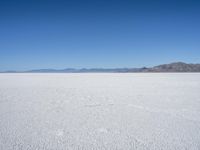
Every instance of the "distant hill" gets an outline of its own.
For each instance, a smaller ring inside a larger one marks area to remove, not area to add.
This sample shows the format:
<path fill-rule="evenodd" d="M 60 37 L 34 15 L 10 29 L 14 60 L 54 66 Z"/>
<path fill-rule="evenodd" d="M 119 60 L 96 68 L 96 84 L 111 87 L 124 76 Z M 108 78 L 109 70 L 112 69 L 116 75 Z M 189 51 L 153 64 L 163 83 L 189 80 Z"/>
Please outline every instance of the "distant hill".
<path fill-rule="evenodd" d="M 141 69 L 133 68 L 112 68 L 108 69 L 102 68 L 92 68 L 90 69 L 86 68 L 76 69 L 72 68 L 69 68 L 65 69 L 58 70 L 54 69 L 42 69 L 32 70 L 26 71 L 24 72 L 31 73 L 105 73 L 103 72 L 108 73 L 106 72 L 110 73 L 109 72 L 111 73 L 120 72 L 124 73 L 127 72 L 139 72 L 140 70 Z"/>
<path fill-rule="evenodd" d="M 78 69 L 72 68 L 60 69 L 40 69 L 24 71 L 10 71 L 0 72 L 3 73 L 119 73 L 144 72 L 200 72 L 200 64 L 189 64 L 182 62 L 174 62 L 174 63 L 158 65 L 158 66 L 146 68 L 147 67 L 139 68 L 112 68 L 108 69 L 102 68 L 92 68 L 90 69 L 86 68 Z"/>
<path fill-rule="evenodd" d="M 165 64 L 157 66 L 150 68 L 149 68 L 143 71 L 150 72 L 200 72 L 200 64 L 189 64 L 181 62 L 174 62 L 176 63 Z"/>

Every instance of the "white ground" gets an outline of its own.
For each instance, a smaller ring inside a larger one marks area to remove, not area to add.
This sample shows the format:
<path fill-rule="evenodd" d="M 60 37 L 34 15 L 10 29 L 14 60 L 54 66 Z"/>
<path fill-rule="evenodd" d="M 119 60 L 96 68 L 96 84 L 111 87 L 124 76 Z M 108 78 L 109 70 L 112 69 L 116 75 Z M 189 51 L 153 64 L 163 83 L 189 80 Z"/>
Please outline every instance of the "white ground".
<path fill-rule="evenodd" d="M 166 74 L 158 73 L 152 74 L 148 73 L 128 74 L 97 74 L 0 74 L 0 150 L 71 150 L 69 149 L 78 150 L 132 150 L 136 149 L 141 150 L 200 150 L 200 74 L 184 73 L 186 74 Z"/>

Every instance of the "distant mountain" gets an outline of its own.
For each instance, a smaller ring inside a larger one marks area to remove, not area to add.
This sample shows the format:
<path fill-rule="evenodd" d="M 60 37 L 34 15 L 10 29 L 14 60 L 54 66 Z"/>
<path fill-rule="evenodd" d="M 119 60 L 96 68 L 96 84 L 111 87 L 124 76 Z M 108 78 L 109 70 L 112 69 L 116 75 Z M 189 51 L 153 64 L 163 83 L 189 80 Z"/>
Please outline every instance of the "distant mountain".
<path fill-rule="evenodd" d="M 9 70 L 8 71 L 0 72 L 1 73 L 17 73 L 17 71 Z"/>
<path fill-rule="evenodd" d="M 165 64 L 157 66 L 150 68 L 149 68 L 143 71 L 150 72 L 200 72 L 200 64 L 187 64 L 183 62 L 174 62 L 176 63 Z"/>
<path fill-rule="evenodd" d="M 73 68 L 59 69 L 40 69 L 24 71 L 10 71 L 0 72 L 3 73 L 129 73 L 134 72 L 132 73 L 141 72 L 200 72 L 200 64 L 189 64 L 182 62 L 175 62 L 173 63 L 160 65 L 153 67 L 145 68 L 147 67 L 139 68 L 112 68 L 108 69 L 102 68 L 93 68 L 89 69 L 87 68 L 77 69 Z"/>
<path fill-rule="evenodd" d="M 35 69 L 37 70 L 32 70 L 26 71 L 24 72 L 31 73 L 41 73 L 39 72 L 44 73 L 50 73 L 48 72 L 52 73 L 50 72 L 56 72 L 60 70 L 52 69 Z"/>
<path fill-rule="evenodd" d="M 102 73 L 106 72 L 104 73 L 109 72 L 107 73 L 111 72 L 109 73 L 122 72 L 122 73 L 125 72 L 123 73 L 128 72 L 139 72 L 140 70 L 141 69 L 133 68 L 113 68 L 109 69 L 101 68 L 92 68 L 90 69 L 86 68 L 76 69 L 72 68 L 68 68 L 66 69 L 57 70 L 55 69 L 40 69 L 34 70 L 24 71 L 27 73 Z"/>

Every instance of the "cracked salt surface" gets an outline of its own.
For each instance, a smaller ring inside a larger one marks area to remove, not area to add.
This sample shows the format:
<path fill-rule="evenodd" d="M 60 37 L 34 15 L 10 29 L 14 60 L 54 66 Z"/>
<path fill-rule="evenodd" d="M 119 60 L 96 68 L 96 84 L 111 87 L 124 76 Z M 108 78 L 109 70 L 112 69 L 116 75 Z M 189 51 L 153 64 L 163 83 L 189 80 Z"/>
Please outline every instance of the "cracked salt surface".
<path fill-rule="evenodd" d="M 156 150 L 160 149 L 165 150 L 171 149 L 176 150 L 185 149 L 196 150 L 200 149 L 200 73 L 157 73 L 120 74 L 114 73 L 102 74 L 80 74 L 0 74 L 0 150 L 43 150 L 50 149 L 55 150 L 105 149 L 116 150 L 121 149 Z"/>

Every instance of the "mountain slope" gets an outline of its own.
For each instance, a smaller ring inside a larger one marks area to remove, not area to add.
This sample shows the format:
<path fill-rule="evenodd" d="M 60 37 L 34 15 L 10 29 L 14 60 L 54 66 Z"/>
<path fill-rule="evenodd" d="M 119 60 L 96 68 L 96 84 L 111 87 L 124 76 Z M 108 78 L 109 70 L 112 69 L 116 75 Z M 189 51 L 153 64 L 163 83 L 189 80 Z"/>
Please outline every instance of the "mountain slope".
<path fill-rule="evenodd" d="M 139 68 L 88 68 L 90 69 L 86 68 L 77 69 L 73 68 L 59 69 L 42 69 L 23 71 L 5 71 L 0 73 L 119 73 L 144 72 L 200 72 L 200 64 L 189 64 L 182 62 L 174 62 L 174 63 L 158 65 L 158 66 L 146 68 L 147 67 Z"/>
<path fill-rule="evenodd" d="M 150 72 L 200 72 L 200 64 L 188 64 L 181 62 L 174 62 L 176 63 L 165 64 L 153 67 L 154 68 L 149 68 L 145 71 Z"/>

